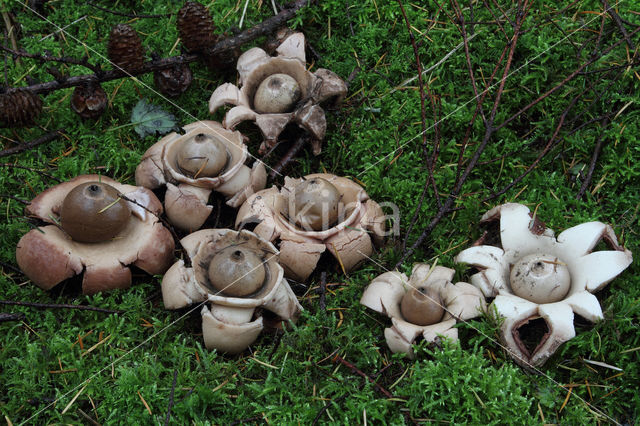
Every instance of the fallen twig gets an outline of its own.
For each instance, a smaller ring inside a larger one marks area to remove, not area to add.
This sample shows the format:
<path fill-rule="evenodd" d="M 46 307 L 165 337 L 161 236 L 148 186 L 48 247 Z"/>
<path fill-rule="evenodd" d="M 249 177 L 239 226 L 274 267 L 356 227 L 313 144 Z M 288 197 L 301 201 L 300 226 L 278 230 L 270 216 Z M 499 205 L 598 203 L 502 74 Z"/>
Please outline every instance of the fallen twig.
<path fill-rule="evenodd" d="M 166 416 L 164 425 L 166 426 L 169 425 L 170 418 L 171 414 L 171 412 L 174 402 L 174 396 L 175 388 L 177 381 L 178 370 L 176 369 L 174 372 L 172 385 L 170 393 L 168 408 Z"/>
<path fill-rule="evenodd" d="M 306 136 L 300 136 L 286 153 L 272 169 L 269 175 L 271 179 L 275 179 L 276 175 L 280 175 L 282 170 L 290 163 L 297 154 L 304 146 L 308 139 Z"/>
<path fill-rule="evenodd" d="M 374 385 L 376 389 L 388 398 L 393 398 L 393 395 L 388 391 L 376 382 L 372 378 L 352 364 L 344 359 L 338 355 L 335 355 L 332 360 L 334 362 L 338 362 L 344 365 L 350 369 L 355 373 L 359 375 L 367 380 Z"/>
<path fill-rule="evenodd" d="M 33 93 L 46 93 L 60 89 L 78 86 L 91 82 L 99 83 L 131 76 L 139 75 L 197 61 L 202 56 L 195 54 L 184 54 L 178 56 L 148 61 L 135 71 L 126 72 L 120 69 L 105 71 L 99 75 L 91 74 L 68 77 L 62 80 L 33 84 L 20 89 L 27 90 Z M 211 57 L 230 51 L 258 38 L 274 31 L 296 15 L 298 10 L 314 2 L 309 0 L 298 0 L 287 5 L 276 15 L 266 19 L 252 28 L 246 30 L 235 36 L 220 41 L 206 51 L 204 56 Z"/>
<path fill-rule="evenodd" d="M 604 128 L 608 123 L 608 119 L 604 118 L 602 124 L 603 128 L 600 133 L 598 137 L 590 163 L 589 169 L 578 193 L 576 196 L 577 199 L 583 198 L 582 197 L 591 183 L 596 164 L 602 148 L 604 139 Z"/>
<path fill-rule="evenodd" d="M 58 138 L 62 134 L 62 130 L 60 129 L 48 133 L 32 141 L 10 148 L 0 151 L 0 157 L 4 157 L 20 153 L 34 148 L 38 146 L 52 141 Z"/>
<path fill-rule="evenodd" d="M 25 314 L 23 313 L 0 313 L 0 322 L 19 321 L 21 321 L 25 319 Z"/>

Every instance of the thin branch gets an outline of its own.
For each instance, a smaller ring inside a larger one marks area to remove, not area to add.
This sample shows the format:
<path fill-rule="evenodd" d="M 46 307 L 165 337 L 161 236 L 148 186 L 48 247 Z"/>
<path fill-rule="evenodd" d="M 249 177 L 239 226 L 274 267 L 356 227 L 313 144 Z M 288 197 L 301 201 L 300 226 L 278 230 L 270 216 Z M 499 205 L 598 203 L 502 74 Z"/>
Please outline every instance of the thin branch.
<path fill-rule="evenodd" d="M 302 135 L 296 139 L 294 143 L 287 152 L 278 162 L 272 169 L 269 175 L 272 180 L 278 175 L 280 175 L 282 171 L 293 159 L 304 146 L 308 140 L 308 136 Z M 272 152 L 268 152 L 265 157 L 270 153 Z"/>
<path fill-rule="evenodd" d="M 15 57 L 24 57 L 34 59 L 43 62 L 57 62 L 82 66 L 92 71 L 97 74 L 99 74 L 103 72 L 100 66 L 89 63 L 87 56 L 81 59 L 77 59 L 72 57 L 58 57 L 52 56 L 47 53 L 43 54 L 36 54 L 27 52 L 23 50 L 18 50 L 10 49 L 1 45 L 0 48 L 1 48 Z"/>
<path fill-rule="evenodd" d="M 626 29 L 615 9 L 608 4 L 607 0 L 601 0 L 607 12 L 612 18 L 621 33 L 631 52 L 635 52 L 635 47 L 630 38 L 630 36 L 626 30 Z"/>
<path fill-rule="evenodd" d="M 113 310 L 107 309 L 84 305 L 62 304 L 50 304 L 29 302 L 17 301 L 0 300 L 0 305 L 7 305 L 18 306 L 31 307 L 41 309 L 70 309 L 92 311 L 111 314 L 121 314 L 125 311 L 117 310 Z"/>
<path fill-rule="evenodd" d="M 392 394 L 373 379 L 354 365 L 344 359 L 336 354 L 332 360 L 334 362 L 338 362 L 344 365 L 350 369 L 355 373 L 359 375 L 367 380 L 374 385 L 374 387 L 386 397 L 389 398 L 393 398 L 393 394 Z"/>
<path fill-rule="evenodd" d="M 170 393 L 168 408 L 166 416 L 164 425 L 166 426 L 169 425 L 171 413 L 172 408 L 174 404 L 174 394 L 177 381 L 178 372 L 177 368 L 174 372 L 172 385 Z"/>
<path fill-rule="evenodd" d="M 518 39 L 530 5 L 529 0 L 519 1 L 516 13 L 516 19 L 514 27 L 514 34 L 510 42 L 508 54 L 500 83 L 497 90 L 492 110 L 486 122 L 485 129 L 485 133 L 481 142 L 464 171 L 458 179 L 449 195 L 434 217 L 411 247 L 409 250 L 405 250 L 402 257 L 395 267 L 397 268 L 421 245 L 444 216 L 448 214 L 452 211 L 453 203 L 457 198 L 463 186 L 487 145 L 497 130 L 494 126 L 494 122 L 509 73 Z"/>
<path fill-rule="evenodd" d="M 79 86 L 91 82 L 99 83 L 131 76 L 139 75 L 197 61 L 202 56 L 194 54 L 185 54 L 146 62 L 138 69 L 129 73 L 119 69 L 105 71 L 99 75 L 92 74 L 69 77 L 61 81 L 54 81 L 30 85 L 21 89 L 37 93 L 48 93 L 59 89 Z M 311 0 L 298 0 L 287 5 L 276 15 L 268 18 L 254 27 L 246 30 L 235 36 L 220 41 L 206 51 L 203 56 L 212 57 L 230 51 L 269 33 L 273 32 L 295 16 L 299 9 L 315 2 Z"/>
<path fill-rule="evenodd" d="M 422 140 L 422 148 L 427 168 L 427 181 L 416 206 L 405 237 L 403 241 L 403 248 L 406 246 L 409 236 L 420 212 L 426 196 L 428 186 L 431 185 L 435 200 L 437 205 L 440 206 L 441 202 L 434 176 L 435 156 L 437 155 L 439 142 L 439 129 L 437 113 L 433 97 L 428 86 L 426 88 L 430 101 L 434 117 L 434 128 L 435 134 L 434 141 L 433 154 L 430 154 L 427 144 L 427 137 L 426 114 L 425 99 L 427 95 L 425 93 L 425 85 L 422 77 L 423 73 L 420 59 L 419 52 L 411 26 L 401 0 L 397 0 L 400 9 L 405 22 L 414 54 L 418 75 L 417 74 L 420 99 L 421 130 Z"/>
<path fill-rule="evenodd" d="M 23 313 L 0 313 L 0 322 L 19 321 L 21 321 L 25 319 L 25 314 Z"/>
<path fill-rule="evenodd" d="M 56 139 L 62 134 L 62 128 L 48 133 L 32 141 L 10 148 L 0 151 L 0 157 L 4 157 L 20 153 L 34 148 L 38 146 L 52 141 Z"/>
<path fill-rule="evenodd" d="M 581 199 L 588 188 L 592 180 L 596 164 L 603 146 L 604 136 L 604 129 L 608 123 L 608 119 L 604 118 L 602 124 L 603 128 L 600 133 L 598 137 L 590 163 L 589 169 L 586 176 L 576 197 L 577 199 Z"/>

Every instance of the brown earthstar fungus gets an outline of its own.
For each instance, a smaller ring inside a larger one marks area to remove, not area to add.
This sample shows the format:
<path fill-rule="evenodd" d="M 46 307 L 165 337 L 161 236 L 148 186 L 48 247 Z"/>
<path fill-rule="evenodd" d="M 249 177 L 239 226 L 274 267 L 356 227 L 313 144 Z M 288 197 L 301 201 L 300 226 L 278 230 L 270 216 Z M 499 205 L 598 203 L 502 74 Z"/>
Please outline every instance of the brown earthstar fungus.
<path fill-rule="evenodd" d="M 499 221 L 501 247 L 486 245 L 477 245 L 464 250 L 456 256 L 456 262 L 471 264 L 480 271 L 471 276 L 471 283 L 481 290 L 486 297 L 495 297 L 489 310 L 504 319 L 501 328 L 501 338 L 516 362 L 522 365 L 541 366 L 555 352 L 560 345 L 575 336 L 574 312 L 589 321 L 595 322 L 603 319 L 602 309 L 597 298 L 592 293 L 601 289 L 632 263 L 632 253 L 620 246 L 611 226 L 598 222 L 587 222 L 565 230 L 556 238 L 553 231 L 545 226 L 525 205 L 510 203 L 495 207 L 482 216 L 481 222 Z M 613 250 L 593 251 L 600 241 L 604 242 Z"/>
<path fill-rule="evenodd" d="M 205 229 L 193 233 L 180 240 L 189 257 L 191 266 L 180 260 L 167 271 L 162 282 L 163 301 L 167 309 L 180 309 L 196 303 L 206 302 L 202 309 L 203 337 L 207 348 L 229 353 L 239 353 L 253 343 L 265 326 L 272 324 L 274 320 L 263 315 L 268 311 L 277 317 L 277 321 L 296 319 L 302 308 L 284 276 L 283 268 L 278 263 L 279 253 L 271 243 L 246 230 L 238 232 L 226 229 Z"/>
<path fill-rule="evenodd" d="M 314 155 L 318 155 L 321 151 L 322 142 L 325 136 L 326 126 L 325 114 L 320 104 L 332 100 L 339 104 L 348 91 L 344 81 L 334 73 L 326 69 L 319 69 L 313 73 L 306 69 L 305 40 L 303 33 L 293 33 L 283 40 L 276 50 L 277 56 L 271 56 L 260 48 L 253 48 L 244 53 L 238 58 L 237 67 L 241 89 L 229 82 L 219 86 L 213 93 L 209 102 L 209 109 L 212 114 L 225 104 L 235 105 L 226 113 L 223 124 L 226 128 L 233 129 L 241 122 L 249 120 L 254 121 L 261 131 L 264 138 L 259 153 L 263 154 L 276 144 L 278 137 L 288 124 L 295 123 L 309 134 Z"/>
<path fill-rule="evenodd" d="M 34 198 L 26 209 L 27 214 L 49 224 L 30 231 L 21 238 L 16 249 L 17 263 L 26 276 L 42 289 L 48 290 L 66 279 L 83 274 L 82 288 L 83 294 L 93 294 L 101 291 L 129 287 L 131 283 L 131 264 L 151 274 L 161 274 L 169 267 L 173 257 L 174 241 L 172 235 L 158 220 L 156 215 L 162 213 L 162 205 L 152 192 L 144 188 L 121 184 L 109 178 L 96 175 L 83 175 L 50 188 Z"/>
<path fill-rule="evenodd" d="M 417 263 L 414 267 L 410 278 L 397 271 L 386 272 L 376 278 L 368 285 L 363 294 L 360 303 L 377 312 L 387 315 L 392 320 L 392 326 L 385 329 L 384 335 L 387 343 L 392 352 L 406 353 L 410 358 L 416 357 L 412 346 L 421 335 L 428 342 L 435 342 L 442 337 L 447 337 L 453 340 L 458 340 L 458 330 L 454 326 L 458 320 L 467 320 L 481 315 L 486 309 L 485 300 L 480 290 L 465 282 L 451 283 L 455 271 L 449 268 L 421 263 Z"/>
<path fill-rule="evenodd" d="M 250 196 L 240 209 L 236 219 L 236 228 L 256 224 L 254 232 L 266 240 L 279 243 L 280 263 L 284 268 L 286 277 L 304 282 L 314 270 L 323 252 L 327 250 L 336 258 L 344 272 L 350 271 L 368 258 L 372 253 L 374 244 L 381 244 L 385 231 L 385 218 L 381 207 L 369 197 L 362 187 L 349 179 L 329 174 L 312 174 L 300 179 L 285 177 L 285 182 L 282 188 L 271 187 Z"/>
<path fill-rule="evenodd" d="M 256 191 L 263 189 L 266 183 L 266 171 L 263 163 L 257 160 L 251 169 L 244 164 L 248 155 L 241 132 L 224 129 L 219 123 L 212 121 L 200 121 L 184 126 L 185 134 L 181 135 L 174 132 L 167 135 L 147 150 L 136 170 L 136 184 L 153 190 L 165 185 L 167 189 L 164 202 L 167 216 L 171 223 L 182 230 L 191 231 L 199 229 L 214 208 L 207 203 L 212 190 L 227 196 L 227 205 L 237 207 Z"/>

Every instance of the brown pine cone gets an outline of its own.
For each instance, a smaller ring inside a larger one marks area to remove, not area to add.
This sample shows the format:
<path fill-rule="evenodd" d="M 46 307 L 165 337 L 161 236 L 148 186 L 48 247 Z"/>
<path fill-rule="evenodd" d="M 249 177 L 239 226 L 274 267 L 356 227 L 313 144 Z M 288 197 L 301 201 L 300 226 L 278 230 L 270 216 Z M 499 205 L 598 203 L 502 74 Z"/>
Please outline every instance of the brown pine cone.
<path fill-rule="evenodd" d="M 192 81 L 192 73 L 188 64 L 180 64 L 167 69 L 159 70 L 154 72 L 154 83 L 157 89 L 162 93 L 170 97 L 176 97 L 186 91 Z"/>
<path fill-rule="evenodd" d="M 25 90 L 19 89 L 14 91 L 6 93 L 0 95 L 0 123 L 8 127 L 17 127 L 31 124 L 42 110 L 42 101 L 39 96 Z"/>
<path fill-rule="evenodd" d="M 70 101 L 72 110 L 82 117 L 84 119 L 93 119 L 97 118 L 103 113 L 106 108 L 108 99 L 106 93 L 100 84 L 92 82 L 75 88 Z"/>
<path fill-rule="evenodd" d="M 137 33 L 133 28 L 126 24 L 117 24 L 111 31 L 108 43 L 108 56 L 115 68 L 121 68 L 127 72 L 133 72 L 141 68 L 144 61 L 144 54 L 141 41 Z"/>
<path fill-rule="evenodd" d="M 199 3 L 195 2 L 188 2 L 178 11 L 178 17 L 177 24 L 179 35 L 185 48 L 190 52 L 200 52 L 213 45 L 217 39 L 214 33 L 215 27 L 211 17 L 206 7 Z"/>

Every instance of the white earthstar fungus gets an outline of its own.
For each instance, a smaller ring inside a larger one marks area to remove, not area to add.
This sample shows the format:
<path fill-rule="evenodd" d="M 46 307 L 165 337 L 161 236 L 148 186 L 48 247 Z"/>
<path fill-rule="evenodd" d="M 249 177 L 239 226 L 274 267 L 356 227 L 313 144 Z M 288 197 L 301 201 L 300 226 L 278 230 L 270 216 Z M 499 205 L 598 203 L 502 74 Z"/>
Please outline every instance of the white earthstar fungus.
<path fill-rule="evenodd" d="M 193 231 L 199 229 L 210 215 L 213 207 L 207 204 L 211 191 L 216 191 L 228 198 L 226 204 L 232 207 L 238 207 L 253 193 L 264 188 L 266 183 L 266 171 L 263 163 L 257 160 L 251 169 L 244 164 L 247 159 L 248 153 L 241 132 L 224 129 L 220 123 L 212 121 L 199 121 L 184 126 L 185 135 L 173 132 L 165 136 L 145 152 L 135 174 L 137 184 L 152 189 L 166 185 L 167 189 L 164 202 L 168 219 L 175 226 L 185 231 Z"/>
<path fill-rule="evenodd" d="M 421 335 L 428 342 L 433 342 L 442 337 L 458 340 L 458 330 L 454 326 L 458 320 L 467 320 L 481 315 L 486 306 L 482 292 L 472 285 L 464 282 L 452 283 L 455 271 L 449 268 L 421 263 L 417 263 L 414 267 L 410 278 L 397 271 L 386 272 L 376 278 L 368 285 L 363 294 L 360 303 L 377 312 L 387 315 L 392 320 L 392 326 L 384 331 L 386 342 L 393 353 L 405 353 L 411 358 L 416 357 L 412 346 Z"/>
<path fill-rule="evenodd" d="M 48 189 L 34 198 L 26 209 L 27 214 L 49 224 L 31 230 L 20 239 L 16 251 L 17 263 L 26 276 L 43 289 L 48 290 L 66 279 L 83 274 L 82 288 L 83 294 L 93 294 L 101 291 L 130 287 L 132 278 L 130 264 L 152 274 L 160 274 L 167 270 L 173 259 L 174 240 L 171 234 L 155 216 L 162 213 L 162 205 L 153 193 L 145 188 L 121 184 L 107 177 L 96 175 L 82 175 Z"/>
<path fill-rule="evenodd" d="M 326 130 L 326 120 L 324 111 L 319 104 L 332 100 L 339 104 L 348 91 L 344 81 L 334 73 L 326 69 L 319 69 L 313 73 L 306 70 L 305 39 L 303 33 L 293 33 L 286 38 L 276 50 L 277 56 L 273 57 L 260 48 L 252 48 L 238 58 L 237 67 L 241 88 L 228 82 L 220 86 L 212 93 L 209 103 L 209 109 L 212 114 L 224 105 L 234 105 L 226 114 L 222 124 L 229 129 L 233 129 L 240 123 L 247 120 L 254 121 L 261 131 L 264 139 L 259 152 L 264 153 L 276 144 L 278 137 L 288 124 L 294 123 L 306 130 L 311 137 L 313 152 L 317 156 L 321 151 L 321 146 Z"/>
<path fill-rule="evenodd" d="M 236 229 L 251 224 L 256 224 L 254 232 L 266 240 L 279 243 L 280 263 L 284 268 L 286 277 L 304 282 L 314 270 L 322 254 L 327 250 L 335 257 L 345 272 L 355 268 L 372 254 L 374 244 L 381 244 L 385 231 L 385 218 L 381 207 L 369 197 L 362 187 L 349 179 L 329 174 L 312 174 L 300 179 L 285 177 L 284 186 L 280 189 L 272 187 L 253 194 L 241 207 L 236 218 Z"/>
<path fill-rule="evenodd" d="M 181 259 L 169 269 L 162 280 L 162 292 L 165 309 L 180 309 L 196 303 L 206 302 L 202 309 L 203 337 L 207 348 L 233 354 L 241 352 L 254 342 L 265 326 L 266 321 L 261 314 L 262 310 L 268 310 L 281 320 L 296 319 L 302 308 L 284 276 L 284 272 L 278 261 L 279 253 L 273 245 L 249 231 L 236 231 L 225 229 L 205 229 L 193 233 L 180 240 L 190 259 L 191 267 Z"/>
<path fill-rule="evenodd" d="M 592 293 L 601 289 L 632 263 L 632 253 L 618 244 L 614 231 L 610 226 L 600 222 L 589 222 L 567 229 L 556 237 L 553 232 L 530 213 L 529 208 L 520 204 L 510 203 L 495 207 L 482 216 L 481 223 L 499 220 L 501 247 L 482 245 L 471 247 L 458 254 L 455 262 L 471 264 L 480 271 L 471 277 L 471 283 L 481 290 L 486 297 L 495 297 L 490 312 L 495 312 L 504 319 L 501 329 L 501 338 L 518 364 L 539 366 L 545 363 L 561 344 L 575 336 L 574 312 L 592 322 L 604 319 L 598 299 Z M 530 322 L 544 330 L 537 330 L 542 339 L 532 344 L 522 333 Z M 604 241 L 612 250 L 592 252 L 600 241 Z"/>

